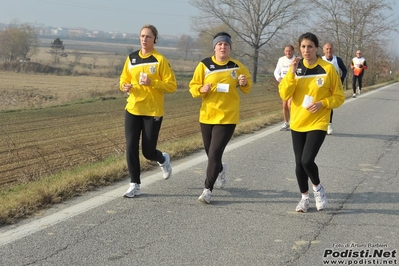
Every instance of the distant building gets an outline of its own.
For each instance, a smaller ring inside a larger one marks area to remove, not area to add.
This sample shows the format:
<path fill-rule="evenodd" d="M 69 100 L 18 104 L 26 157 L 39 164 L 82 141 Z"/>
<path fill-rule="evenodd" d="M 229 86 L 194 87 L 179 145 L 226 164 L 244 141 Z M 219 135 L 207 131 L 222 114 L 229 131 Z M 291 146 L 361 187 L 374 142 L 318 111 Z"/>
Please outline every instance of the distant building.
<path fill-rule="evenodd" d="M 86 33 L 86 37 L 91 38 L 102 38 L 106 37 L 106 35 L 104 31 L 96 30 L 91 30 L 93 31 L 88 30 Z"/>
<path fill-rule="evenodd" d="M 68 29 L 68 35 L 72 37 L 85 37 L 86 35 L 87 30 L 82 28 L 76 28 L 72 29 Z"/>
<path fill-rule="evenodd" d="M 46 26 L 41 23 L 33 22 L 35 23 L 27 23 L 33 28 L 34 28 L 38 36 L 47 37 L 53 37 L 53 36 L 65 38 L 76 39 L 87 39 L 110 40 L 117 42 L 119 41 L 124 42 L 138 44 L 140 39 L 138 33 L 133 33 L 121 32 L 117 30 L 113 31 L 90 30 L 83 28 L 70 28 L 56 27 Z M 160 43 L 167 46 L 174 46 L 178 40 L 178 36 L 168 35 L 162 35 L 159 39 Z M 8 25 L 0 23 L 0 31 L 8 27 Z"/>
<path fill-rule="evenodd" d="M 51 35 L 60 36 L 67 36 L 68 34 L 68 30 L 64 28 L 54 28 L 56 29 L 51 29 Z"/>

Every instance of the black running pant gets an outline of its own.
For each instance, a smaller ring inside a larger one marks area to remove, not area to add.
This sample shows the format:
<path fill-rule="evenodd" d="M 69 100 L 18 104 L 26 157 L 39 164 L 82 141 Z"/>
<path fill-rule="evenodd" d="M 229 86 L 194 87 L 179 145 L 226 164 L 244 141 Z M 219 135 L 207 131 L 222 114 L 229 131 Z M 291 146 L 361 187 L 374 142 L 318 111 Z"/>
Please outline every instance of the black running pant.
<path fill-rule="evenodd" d="M 320 183 L 319 174 L 318 168 L 315 162 L 315 159 L 321 146 L 324 141 L 326 135 L 326 131 L 318 130 L 311 131 L 307 132 L 298 132 L 291 130 L 296 167 L 295 169 L 297 180 L 301 193 L 306 193 L 309 189 L 308 183 L 308 179 L 310 179 L 313 185 L 317 185 Z"/>
<path fill-rule="evenodd" d="M 208 157 L 208 164 L 206 172 L 205 188 L 208 188 L 212 191 L 217 178 L 219 174 L 222 170 L 222 156 L 225 148 L 233 135 L 236 125 L 237 124 L 216 125 L 204 124 L 202 123 L 200 124 L 204 147 L 206 153 Z"/>
<path fill-rule="evenodd" d="M 353 95 L 354 94 L 356 94 L 356 82 L 358 81 L 359 90 L 363 89 L 362 88 L 362 79 L 364 72 L 360 72 L 362 73 L 358 76 L 353 75 L 352 82 Z"/>
<path fill-rule="evenodd" d="M 126 154 L 127 164 L 130 176 L 131 182 L 141 184 L 140 177 L 139 145 L 141 135 L 142 138 L 142 152 L 144 157 L 149 160 L 164 163 L 163 153 L 156 149 L 159 133 L 161 126 L 163 117 L 140 116 L 134 115 L 126 111 L 125 112 L 125 127 L 126 149 Z"/>

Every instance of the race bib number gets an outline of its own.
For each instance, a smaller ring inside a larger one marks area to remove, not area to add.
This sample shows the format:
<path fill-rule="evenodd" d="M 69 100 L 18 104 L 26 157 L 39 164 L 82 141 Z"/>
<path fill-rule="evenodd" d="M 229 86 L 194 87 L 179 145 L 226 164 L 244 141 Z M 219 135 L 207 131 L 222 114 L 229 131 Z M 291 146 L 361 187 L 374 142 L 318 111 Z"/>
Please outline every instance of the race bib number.
<path fill-rule="evenodd" d="M 305 95 L 302 105 L 302 107 L 307 108 L 313 103 L 314 97 L 307 95 Z"/>
<path fill-rule="evenodd" d="M 219 92 L 228 93 L 229 91 L 229 84 L 219 83 L 217 85 L 217 92 Z"/>

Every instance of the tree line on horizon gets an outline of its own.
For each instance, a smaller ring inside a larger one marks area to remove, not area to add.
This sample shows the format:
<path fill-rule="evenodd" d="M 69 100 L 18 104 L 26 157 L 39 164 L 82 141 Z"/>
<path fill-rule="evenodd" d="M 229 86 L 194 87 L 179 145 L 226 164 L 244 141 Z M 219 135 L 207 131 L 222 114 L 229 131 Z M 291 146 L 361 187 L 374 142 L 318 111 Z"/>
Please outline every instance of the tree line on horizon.
<path fill-rule="evenodd" d="M 389 0 L 305 0 L 301 1 L 291 0 L 219 0 L 216 4 L 215 0 L 189 0 L 190 4 L 194 6 L 201 11 L 200 15 L 192 18 L 193 29 L 197 36 L 185 35 L 180 36 L 175 46 L 180 52 L 183 59 L 188 59 L 190 53 L 195 50 L 199 57 L 204 57 L 213 54 L 212 39 L 215 34 L 220 31 L 227 31 L 233 36 L 232 56 L 242 60 L 251 70 L 253 81 L 257 83 L 257 74 L 269 71 L 283 53 L 284 46 L 290 44 L 295 47 L 296 54 L 300 56 L 297 39 L 303 32 L 310 31 L 317 35 L 321 46 L 327 41 L 334 45 L 335 54 L 341 57 L 348 67 L 357 50 L 361 50 L 369 66 L 368 73 L 365 77 L 365 82 L 369 85 L 375 84 L 379 75 L 385 75 L 398 72 L 398 59 L 394 51 L 389 51 L 389 34 L 398 29 L 398 19 L 392 12 L 393 1 Z M 37 35 L 29 25 L 23 24 L 8 28 L 0 33 L 0 61 L 11 61 L 20 58 L 24 59 L 36 53 L 39 44 Z"/>

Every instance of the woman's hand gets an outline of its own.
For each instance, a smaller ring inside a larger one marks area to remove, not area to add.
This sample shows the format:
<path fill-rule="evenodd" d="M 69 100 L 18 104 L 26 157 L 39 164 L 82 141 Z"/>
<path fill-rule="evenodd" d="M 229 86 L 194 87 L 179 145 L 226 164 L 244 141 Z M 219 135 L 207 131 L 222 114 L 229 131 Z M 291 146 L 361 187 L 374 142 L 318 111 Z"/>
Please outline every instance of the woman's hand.
<path fill-rule="evenodd" d="M 314 103 L 310 105 L 310 106 L 306 109 L 312 113 L 314 113 L 321 109 L 322 107 L 322 103 L 320 102 L 314 102 Z"/>
<path fill-rule="evenodd" d="M 211 89 L 211 85 L 213 84 L 204 84 L 203 87 L 200 88 L 200 92 L 201 94 L 208 93 Z"/>
<path fill-rule="evenodd" d="M 241 74 L 240 76 L 239 74 L 238 81 L 239 85 L 245 87 L 248 83 L 247 79 L 245 75 Z"/>
<path fill-rule="evenodd" d="M 146 86 L 149 86 L 151 84 L 151 80 L 146 73 L 141 73 L 140 75 L 139 84 Z"/>
<path fill-rule="evenodd" d="M 123 84 L 122 88 L 123 92 L 129 92 L 133 86 L 131 85 L 133 84 Z"/>
<path fill-rule="evenodd" d="M 300 59 L 299 57 L 294 57 L 291 63 L 291 73 L 295 74 L 298 68 L 298 66 Z"/>

